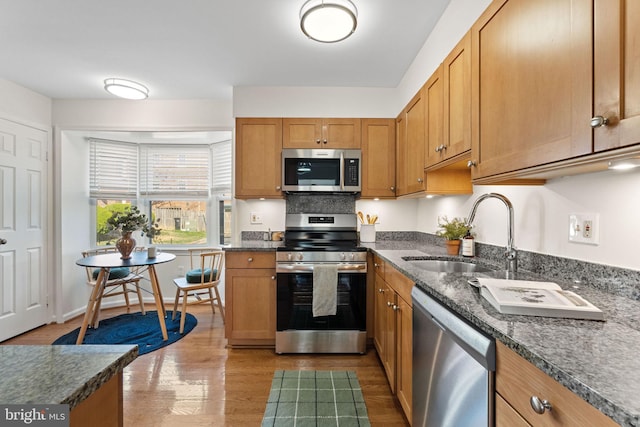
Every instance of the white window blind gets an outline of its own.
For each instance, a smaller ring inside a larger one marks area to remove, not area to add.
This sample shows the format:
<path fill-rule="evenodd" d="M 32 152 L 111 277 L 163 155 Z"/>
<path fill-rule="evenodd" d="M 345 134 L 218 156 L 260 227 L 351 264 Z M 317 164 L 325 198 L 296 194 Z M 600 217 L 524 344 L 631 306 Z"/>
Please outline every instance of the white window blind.
<path fill-rule="evenodd" d="M 205 197 L 209 196 L 210 158 L 209 146 L 176 146 L 154 145 L 140 145 L 140 196 L 155 197 Z"/>
<path fill-rule="evenodd" d="M 94 139 L 89 139 L 90 149 L 89 167 L 90 171 L 90 196 L 96 198 L 119 198 L 128 199 L 136 197 L 138 180 L 138 145 L 123 142 Z"/>
<path fill-rule="evenodd" d="M 212 185 L 211 190 L 213 194 L 231 193 L 232 185 L 232 149 L 231 140 L 217 143 L 211 146 L 212 158 Z"/>

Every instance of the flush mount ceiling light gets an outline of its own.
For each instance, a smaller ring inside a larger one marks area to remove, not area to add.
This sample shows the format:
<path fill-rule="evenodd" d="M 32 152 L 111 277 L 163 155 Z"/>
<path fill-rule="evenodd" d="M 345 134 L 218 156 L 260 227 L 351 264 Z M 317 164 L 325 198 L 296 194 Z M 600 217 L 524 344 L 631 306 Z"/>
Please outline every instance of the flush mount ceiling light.
<path fill-rule="evenodd" d="M 109 78 L 104 81 L 104 87 L 107 92 L 122 98 L 136 100 L 147 99 L 149 90 L 143 85 L 133 81 L 115 78 Z"/>
<path fill-rule="evenodd" d="M 308 0 L 302 7 L 300 11 L 300 27 L 304 34 L 316 41 L 326 43 L 333 43 L 346 39 L 355 31 L 357 24 L 357 10 L 354 4 L 349 0 Z"/>

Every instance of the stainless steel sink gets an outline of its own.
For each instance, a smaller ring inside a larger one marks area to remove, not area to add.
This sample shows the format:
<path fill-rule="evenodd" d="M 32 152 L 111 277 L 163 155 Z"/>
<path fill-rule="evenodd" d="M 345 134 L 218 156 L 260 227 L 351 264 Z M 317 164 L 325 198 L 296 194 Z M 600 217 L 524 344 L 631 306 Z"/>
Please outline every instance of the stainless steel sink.
<path fill-rule="evenodd" d="M 473 263 L 461 261 L 447 260 L 437 260 L 431 259 L 429 260 L 407 260 L 411 265 L 429 271 L 433 272 L 456 273 L 488 272 L 493 270 L 489 268 Z"/>

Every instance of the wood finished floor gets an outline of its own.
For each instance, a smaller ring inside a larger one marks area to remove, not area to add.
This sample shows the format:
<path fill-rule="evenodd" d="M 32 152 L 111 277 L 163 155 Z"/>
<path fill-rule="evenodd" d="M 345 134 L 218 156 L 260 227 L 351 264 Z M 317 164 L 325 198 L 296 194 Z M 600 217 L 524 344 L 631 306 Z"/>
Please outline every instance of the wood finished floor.
<path fill-rule="evenodd" d="M 260 426 L 274 371 L 280 369 L 352 370 L 356 372 L 363 392 L 372 426 L 408 426 L 400 406 L 391 393 L 382 367 L 375 351 L 371 348 L 366 355 L 276 355 L 272 349 L 226 349 L 224 335 L 224 326 L 218 314 L 212 316 L 209 306 L 202 305 L 189 308 L 199 321 L 197 327 L 182 339 L 167 347 L 139 357 L 124 370 L 124 426 Z M 80 326 L 82 317 L 60 324 L 47 325 L 1 343 L 5 345 L 48 345 L 58 337 Z M 111 317 L 126 311 L 122 308 L 104 310 L 101 318 Z"/>

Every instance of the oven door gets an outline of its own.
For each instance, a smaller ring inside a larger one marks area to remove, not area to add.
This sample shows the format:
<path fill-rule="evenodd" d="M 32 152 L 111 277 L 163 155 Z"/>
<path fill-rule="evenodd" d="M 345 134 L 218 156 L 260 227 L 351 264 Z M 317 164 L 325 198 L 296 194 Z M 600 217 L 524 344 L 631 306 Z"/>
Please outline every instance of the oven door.
<path fill-rule="evenodd" d="M 313 291 L 313 274 L 309 272 L 278 272 L 277 277 L 277 331 L 298 330 L 353 330 L 366 331 L 366 274 L 355 269 L 338 273 L 337 294 L 337 305 L 336 316 L 327 316 L 313 317 L 312 309 Z"/>

